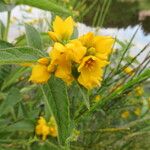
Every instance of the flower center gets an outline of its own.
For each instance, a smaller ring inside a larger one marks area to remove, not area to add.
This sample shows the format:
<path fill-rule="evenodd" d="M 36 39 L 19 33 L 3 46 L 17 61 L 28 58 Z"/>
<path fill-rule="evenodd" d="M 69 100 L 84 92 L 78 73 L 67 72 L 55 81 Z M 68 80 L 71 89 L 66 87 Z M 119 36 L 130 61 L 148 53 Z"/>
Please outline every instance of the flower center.
<path fill-rule="evenodd" d="M 96 53 L 96 49 L 93 47 L 89 48 L 87 51 L 87 55 L 95 55 Z"/>
<path fill-rule="evenodd" d="M 87 60 L 85 64 L 85 67 L 89 69 L 92 69 L 94 64 L 94 60 L 91 58 Z"/>

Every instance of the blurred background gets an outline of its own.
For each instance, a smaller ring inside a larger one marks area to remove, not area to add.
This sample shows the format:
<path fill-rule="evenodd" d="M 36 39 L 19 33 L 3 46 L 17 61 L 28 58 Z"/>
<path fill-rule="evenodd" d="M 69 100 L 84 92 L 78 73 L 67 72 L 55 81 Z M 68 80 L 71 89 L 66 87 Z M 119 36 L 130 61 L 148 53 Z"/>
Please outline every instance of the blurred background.
<path fill-rule="evenodd" d="M 137 54 L 150 40 L 150 0 L 79 0 L 81 1 L 75 0 L 51 0 L 57 2 L 57 3 L 71 11 L 75 18 L 78 23 L 79 36 L 89 31 L 93 31 L 100 35 L 110 35 L 118 38 L 123 41 L 129 41 L 138 27 L 139 29 L 133 41 L 133 46 L 130 53 L 133 55 Z M 51 23 L 51 19 L 56 15 L 50 12 L 42 10 L 37 8 L 23 5 L 20 5 L 15 7 L 12 11 L 11 16 L 11 22 L 9 34 L 9 41 L 12 42 L 19 36 L 24 34 L 24 23 L 32 24 L 41 32 L 47 32 L 50 27 Z M 6 25 L 7 19 L 7 12 L 0 12 L 0 26 Z M 4 0 L 4 2 L 1 1 L 0 3 L 5 3 L 10 4 L 10 8 L 7 6 L 7 9 L 11 9 L 11 7 L 14 7 L 12 0 Z M 139 57 L 139 61 L 143 59 L 147 54 L 148 50 Z M 63 16 L 61 15 L 65 15 L 61 13 L 57 15 Z M 0 8 L 1 11 L 4 8 Z"/>

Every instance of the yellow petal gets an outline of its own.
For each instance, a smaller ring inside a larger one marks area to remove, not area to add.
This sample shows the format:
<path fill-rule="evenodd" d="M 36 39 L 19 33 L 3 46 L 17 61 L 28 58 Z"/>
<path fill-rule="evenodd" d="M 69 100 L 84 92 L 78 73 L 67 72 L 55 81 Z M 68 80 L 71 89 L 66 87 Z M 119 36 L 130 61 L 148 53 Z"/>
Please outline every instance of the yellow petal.
<path fill-rule="evenodd" d="M 79 36 L 79 40 L 83 43 L 82 44 L 87 47 L 87 54 L 89 55 L 91 54 L 99 58 L 100 59 L 107 60 L 110 53 L 111 53 L 113 44 L 114 44 L 114 39 L 112 37 L 108 36 L 96 36 L 91 32 L 88 33 L 80 37 Z"/>
<path fill-rule="evenodd" d="M 37 135 L 41 135 L 42 133 L 42 126 L 41 125 L 37 125 L 35 129 L 35 131 Z"/>
<path fill-rule="evenodd" d="M 69 49 L 67 50 L 70 55 L 71 59 L 77 63 L 80 63 L 81 60 L 86 53 L 86 46 L 85 48 L 79 40 L 73 40 L 71 41 L 65 46 Z"/>
<path fill-rule="evenodd" d="M 109 63 L 107 61 L 101 60 L 94 56 L 88 56 L 84 57 L 79 67 L 78 68 L 79 73 L 80 72 L 84 69 L 89 70 L 90 71 L 95 69 L 96 70 L 99 68 L 101 68 L 107 65 Z"/>
<path fill-rule="evenodd" d="M 91 32 L 88 33 L 80 37 L 79 38 L 79 39 L 83 45 L 87 47 L 88 48 L 93 47 L 94 38 L 94 34 Z"/>
<path fill-rule="evenodd" d="M 53 72 L 55 72 L 55 76 L 60 78 L 66 82 L 68 84 L 70 84 L 71 83 L 73 79 L 71 73 L 71 60 L 69 56 L 69 52 L 68 54 L 66 47 L 59 43 L 55 43 L 55 44 L 51 52 L 50 51 L 51 62 L 49 66 L 48 67 L 48 71 Z"/>
<path fill-rule="evenodd" d="M 43 137 L 42 135 L 42 140 L 46 140 L 46 139 L 49 134 L 49 127 L 47 125 L 43 125 L 42 128 L 42 133 Z"/>
<path fill-rule="evenodd" d="M 56 68 L 57 65 L 61 63 L 60 61 L 63 59 L 66 59 L 66 51 L 64 46 L 60 43 L 57 43 L 57 41 L 54 45 L 53 49 L 50 51 L 49 55 L 51 59 L 51 62 L 49 66 L 48 67 L 48 71 L 50 72 L 54 72 Z"/>
<path fill-rule="evenodd" d="M 50 51 L 49 55 L 51 58 L 51 60 L 59 60 L 59 57 L 62 57 L 60 56 L 64 54 L 66 50 L 65 51 L 65 46 L 60 43 L 56 42 L 54 45 L 53 49 Z"/>
<path fill-rule="evenodd" d="M 78 69 L 78 70 L 80 73 L 78 80 L 78 82 L 86 88 L 89 89 L 91 89 L 95 87 L 100 86 L 100 82 L 102 79 L 103 71 L 101 65 L 101 61 L 97 58 L 94 56 L 88 56 L 84 58 L 83 59 Z"/>
<path fill-rule="evenodd" d="M 134 70 L 130 67 L 126 67 L 123 71 L 127 74 L 131 76 L 135 74 Z"/>
<path fill-rule="evenodd" d="M 64 26 L 64 36 L 65 34 L 64 38 L 66 39 L 69 39 L 73 33 L 74 28 L 75 24 L 74 21 L 71 16 L 67 18 L 66 19 L 64 22 L 65 23 Z"/>
<path fill-rule="evenodd" d="M 53 39 L 55 39 L 55 42 L 57 38 L 61 40 L 68 40 L 71 36 L 73 32 L 74 26 L 75 24 L 71 16 L 67 18 L 64 20 L 63 20 L 58 16 L 57 15 L 53 23 L 53 28 L 55 35 L 53 33 L 53 36 L 50 32 L 50 36 L 53 37 L 58 37 Z"/>
<path fill-rule="evenodd" d="M 37 64 L 35 65 L 34 65 L 32 69 L 32 73 L 30 77 L 29 81 L 32 81 L 34 83 L 43 83 L 47 82 L 50 77 L 50 74 L 47 70 L 47 66 L 41 64 Z"/>
<path fill-rule="evenodd" d="M 49 63 L 49 59 L 45 57 L 41 58 L 38 60 L 38 63 L 45 65 L 48 65 Z"/>
<path fill-rule="evenodd" d="M 46 121 L 44 117 L 40 117 L 38 121 L 38 124 L 46 124 Z"/>
<path fill-rule="evenodd" d="M 49 134 L 54 137 L 57 137 L 58 133 L 57 134 L 57 129 L 54 127 L 50 127 L 49 130 Z"/>
<path fill-rule="evenodd" d="M 56 42 L 61 40 L 58 35 L 54 32 L 50 31 L 48 31 L 48 34 L 51 39 Z"/>
<path fill-rule="evenodd" d="M 56 34 L 61 35 L 62 31 L 62 30 L 64 23 L 63 19 L 62 19 L 58 16 L 56 16 L 55 20 L 53 22 L 53 29 Z"/>
<path fill-rule="evenodd" d="M 103 54 L 109 55 L 111 53 L 114 42 L 114 39 L 112 37 L 106 36 L 95 36 L 94 41 L 94 45 L 93 46 L 96 50 L 98 53 Z"/>
<path fill-rule="evenodd" d="M 56 77 L 60 78 L 65 81 L 69 86 L 73 80 L 73 78 L 71 72 L 71 64 L 67 62 L 63 62 L 63 64 L 59 64 L 57 67 L 55 74 Z"/>

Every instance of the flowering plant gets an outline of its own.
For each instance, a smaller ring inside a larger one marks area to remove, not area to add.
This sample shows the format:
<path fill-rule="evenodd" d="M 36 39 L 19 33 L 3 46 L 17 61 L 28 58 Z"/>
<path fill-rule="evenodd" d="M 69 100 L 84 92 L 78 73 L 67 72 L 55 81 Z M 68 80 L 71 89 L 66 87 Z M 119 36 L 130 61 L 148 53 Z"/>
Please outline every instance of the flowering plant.
<path fill-rule="evenodd" d="M 45 150 L 50 149 L 59 150 L 94 149 L 92 150 L 107 149 L 115 150 L 124 148 L 131 149 L 132 147 L 131 143 L 135 136 L 144 136 L 149 134 L 149 113 L 150 101 L 148 91 L 149 85 L 150 69 L 146 68 L 150 59 L 149 54 L 140 64 L 136 59 L 148 46 L 147 44 L 133 59 L 127 52 L 131 46 L 132 41 L 137 31 L 135 33 L 129 43 L 121 41 L 117 38 L 109 36 L 96 35 L 93 31 L 79 36 L 77 30 L 77 24 L 71 16 L 67 17 L 60 17 L 54 15 L 51 28 L 45 33 L 39 33 L 37 29 L 28 24 L 25 24 L 25 35 L 20 37 L 13 43 L 8 43 L 5 36 L 0 41 L 0 101 L 0 148 L 5 149 L 41 149 Z M 57 12 L 61 11 L 68 14 L 68 12 L 56 5 L 51 5 L 50 9 L 45 4 L 53 4 L 53 2 L 44 0 L 45 2 L 42 6 L 33 1 L 31 2 L 32 6 L 53 10 Z M 16 1 L 16 5 L 23 4 L 27 4 L 31 1 Z M 117 43 L 120 47 L 118 49 L 113 46 Z M 0 1 L 0 4 L 5 3 Z"/>

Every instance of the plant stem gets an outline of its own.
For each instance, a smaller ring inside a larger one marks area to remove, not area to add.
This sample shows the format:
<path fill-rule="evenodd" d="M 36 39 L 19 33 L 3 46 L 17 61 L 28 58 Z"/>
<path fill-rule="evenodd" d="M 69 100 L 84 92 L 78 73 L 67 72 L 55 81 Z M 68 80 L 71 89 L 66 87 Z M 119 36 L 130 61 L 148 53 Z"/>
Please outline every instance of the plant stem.
<path fill-rule="evenodd" d="M 4 40 L 7 41 L 8 37 L 8 35 L 10 24 L 11 11 L 8 11 L 7 14 L 7 23 L 4 36 Z"/>

